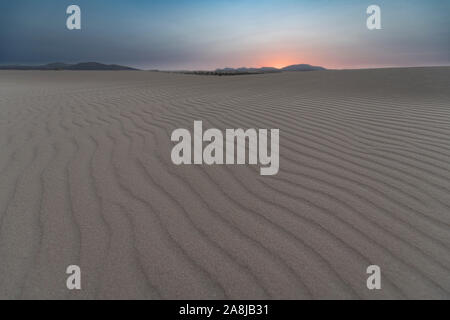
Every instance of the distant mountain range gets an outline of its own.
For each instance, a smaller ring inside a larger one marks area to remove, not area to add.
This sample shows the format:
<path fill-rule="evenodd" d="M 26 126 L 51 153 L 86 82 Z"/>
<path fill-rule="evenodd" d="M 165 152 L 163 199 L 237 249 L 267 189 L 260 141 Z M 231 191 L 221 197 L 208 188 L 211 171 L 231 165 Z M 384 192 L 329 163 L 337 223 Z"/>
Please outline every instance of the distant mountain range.
<path fill-rule="evenodd" d="M 74 64 L 70 64 L 57 62 L 43 65 L 32 66 L 24 65 L 0 65 L 0 70 L 139 70 L 130 67 L 112 64 L 109 65 L 96 62 L 85 62 Z M 214 71 L 183 71 L 183 73 L 223 75 L 255 74 L 270 73 L 275 73 L 289 71 L 311 71 L 326 70 L 325 68 L 318 66 L 312 66 L 308 64 L 299 64 L 295 65 L 291 65 L 280 69 L 272 67 L 252 68 L 248 68 L 244 67 L 240 68 L 229 68 L 217 69 Z"/>
<path fill-rule="evenodd" d="M 125 66 L 117 65 L 113 64 L 109 65 L 104 64 L 95 62 L 84 62 L 75 64 L 57 63 L 53 63 L 42 65 L 35 66 L 17 65 L 10 65 L 0 66 L 0 70 L 138 70 L 133 68 Z"/>
<path fill-rule="evenodd" d="M 232 68 L 216 69 L 215 72 L 220 73 L 229 73 L 233 74 L 238 73 L 273 73 L 287 71 L 313 71 L 326 70 L 325 68 L 318 66 L 314 66 L 307 64 L 298 64 L 296 65 L 291 65 L 280 69 L 272 67 L 252 68 L 244 68 L 246 67 L 238 68 Z"/>
<path fill-rule="evenodd" d="M 281 71 L 317 71 L 326 70 L 326 68 L 319 66 L 314 66 L 307 64 L 296 64 L 298 65 L 293 65 L 287 66 L 281 69 Z"/>

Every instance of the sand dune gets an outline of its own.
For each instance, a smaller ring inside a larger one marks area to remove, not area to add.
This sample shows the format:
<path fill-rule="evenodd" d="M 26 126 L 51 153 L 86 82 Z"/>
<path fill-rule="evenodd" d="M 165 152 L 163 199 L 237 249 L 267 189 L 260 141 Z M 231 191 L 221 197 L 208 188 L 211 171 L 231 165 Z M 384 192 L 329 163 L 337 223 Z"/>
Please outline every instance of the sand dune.
<path fill-rule="evenodd" d="M 320 71 L 312 73 L 288 73 L 227 77 L 213 77 L 152 72 L 0 71 L 0 299 L 111 299 L 115 298 L 186 299 L 379 299 L 450 299 L 450 68 L 412 68 L 348 71 Z M 258 166 L 178 166 L 172 165 L 170 133 L 177 128 L 192 128 L 193 120 L 202 120 L 205 128 L 280 128 L 280 172 L 274 176 L 260 176 Z M 66 287 L 66 266 L 79 265 L 82 271 L 82 291 L 69 291 Z M 382 290 L 368 290 L 366 268 L 374 263 L 382 269 Z"/>

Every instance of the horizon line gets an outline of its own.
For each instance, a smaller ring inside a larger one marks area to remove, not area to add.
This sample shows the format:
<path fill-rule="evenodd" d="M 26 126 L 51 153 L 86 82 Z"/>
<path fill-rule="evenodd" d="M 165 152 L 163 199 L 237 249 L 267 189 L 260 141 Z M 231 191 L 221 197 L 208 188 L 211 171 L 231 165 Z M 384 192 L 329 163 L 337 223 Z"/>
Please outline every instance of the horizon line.
<path fill-rule="evenodd" d="M 58 63 L 72 65 L 87 63 L 96 63 L 106 65 L 113 65 L 132 68 L 136 71 L 151 71 L 174 72 L 213 72 L 222 69 L 242 69 L 240 68 L 254 69 L 273 68 L 282 71 L 282 69 L 290 66 L 301 65 L 307 65 L 315 67 L 321 67 L 328 71 L 333 70 L 356 70 L 387 69 L 406 68 L 441 67 L 450 67 L 450 62 L 447 64 L 438 64 L 416 65 L 397 65 L 375 66 L 348 67 L 338 68 L 331 68 L 321 65 L 316 65 L 305 63 L 299 63 L 291 64 L 281 67 L 266 66 L 256 67 L 248 66 L 232 67 L 228 66 L 222 67 L 217 67 L 214 69 L 180 69 L 167 69 L 151 68 L 147 67 L 143 68 L 138 66 L 118 63 L 106 63 L 95 61 L 64 62 L 58 61 L 51 61 L 53 62 L 39 63 L 20 63 L 0 64 L 0 67 L 12 67 L 10 66 L 33 67 L 44 66 Z"/>

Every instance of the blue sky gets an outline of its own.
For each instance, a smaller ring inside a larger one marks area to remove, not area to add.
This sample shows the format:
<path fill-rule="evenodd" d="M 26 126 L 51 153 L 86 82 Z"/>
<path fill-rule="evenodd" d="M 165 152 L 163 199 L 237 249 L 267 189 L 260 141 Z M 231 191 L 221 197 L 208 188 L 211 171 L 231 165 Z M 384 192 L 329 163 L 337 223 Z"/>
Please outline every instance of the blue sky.
<path fill-rule="evenodd" d="M 450 65 L 450 0 L 385 0 L 381 1 L 349 0 L 240 0 L 176 0 L 156 1 L 146 0 L 13 0 L 0 3 L 0 64 L 38 64 L 58 61 L 66 62 L 94 61 L 123 64 L 148 69 L 214 69 L 219 67 L 260 66 L 281 66 L 297 63 L 308 63 L 333 68 L 352 68 L 402 66 Z M 82 12 L 82 30 L 66 30 L 66 8 L 71 4 L 80 5 Z M 382 30 L 369 31 L 366 27 L 366 9 L 371 3 L 381 6 Z"/>

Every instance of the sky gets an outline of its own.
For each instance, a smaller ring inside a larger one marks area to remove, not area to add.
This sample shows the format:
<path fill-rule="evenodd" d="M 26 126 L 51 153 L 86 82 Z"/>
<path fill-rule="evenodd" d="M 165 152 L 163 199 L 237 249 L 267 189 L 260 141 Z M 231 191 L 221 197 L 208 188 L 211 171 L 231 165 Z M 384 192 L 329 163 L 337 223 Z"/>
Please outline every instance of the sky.
<path fill-rule="evenodd" d="M 54 62 L 65 62 L 69 63 L 91 61 L 120 64 L 145 69 L 176 70 L 211 70 L 224 67 L 259 67 L 266 66 L 281 67 L 292 64 L 304 63 L 338 69 L 384 67 L 450 65 L 450 0 L 205 0 L 20 0 L 8 1 L 2 0 L 0 4 L 0 64 L 40 64 Z M 81 30 L 67 30 L 66 25 L 66 7 L 76 3 L 81 9 Z M 373 3 L 381 7 L 381 30 L 368 30 L 366 26 L 366 8 Z"/>

